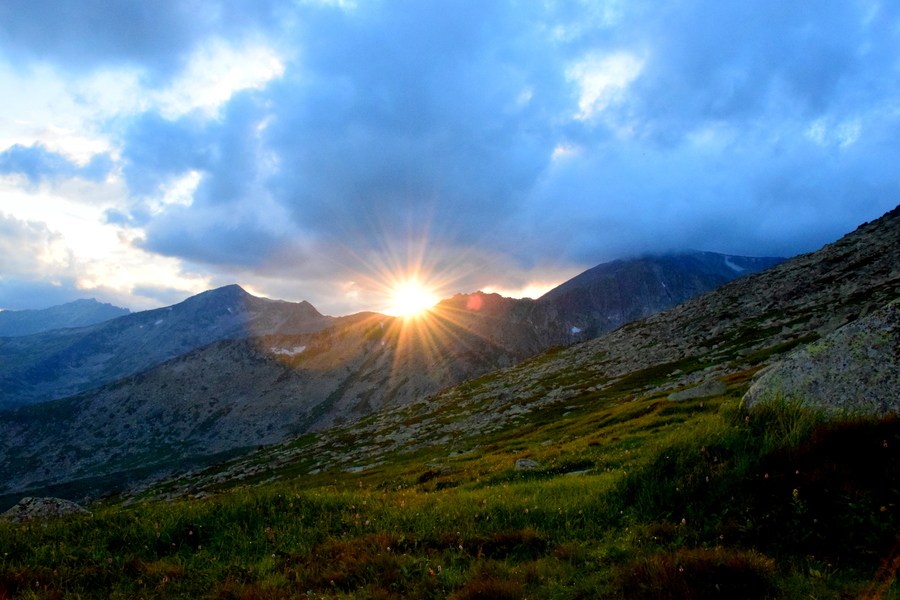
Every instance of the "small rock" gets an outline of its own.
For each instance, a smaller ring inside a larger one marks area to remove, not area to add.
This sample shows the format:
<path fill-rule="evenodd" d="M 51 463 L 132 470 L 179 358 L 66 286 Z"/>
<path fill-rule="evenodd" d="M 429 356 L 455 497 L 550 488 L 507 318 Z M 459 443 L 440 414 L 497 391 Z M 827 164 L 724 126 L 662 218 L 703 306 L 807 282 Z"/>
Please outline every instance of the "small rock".
<path fill-rule="evenodd" d="M 10 521 L 16 523 L 36 519 L 57 518 L 75 514 L 88 516 L 92 514 L 71 501 L 57 498 L 43 498 L 25 497 L 20 502 L 0 516 L 0 520 Z"/>
<path fill-rule="evenodd" d="M 540 463 L 531 459 L 524 458 L 518 459 L 515 463 L 515 471 L 531 470 L 541 467 Z"/>

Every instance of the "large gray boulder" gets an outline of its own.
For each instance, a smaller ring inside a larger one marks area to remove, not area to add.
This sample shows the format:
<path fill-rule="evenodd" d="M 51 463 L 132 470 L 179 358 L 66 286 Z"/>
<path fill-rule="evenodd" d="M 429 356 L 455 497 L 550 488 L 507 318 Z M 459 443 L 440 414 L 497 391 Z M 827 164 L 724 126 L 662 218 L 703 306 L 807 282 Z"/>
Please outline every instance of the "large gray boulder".
<path fill-rule="evenodd" d="M 805 406 L 821 409 L 834 414 L 867 414 L 880 416 L 900 411 L 900 301 L 894 301 L 886 306 L 840 328 L 823 338 L 793 352 L 762 375 L 744 396 L 743 403 L 749 407 L 760 403 L 782 400 L 801 402 Z"/>
<path fill-rule="evenodd" d="M 25 497 L 20 502 L 0 516 L 0 520 L 9 521 L 17 523 L 29 520 L 38 519 L 56 518 L 71 515 L 90 515 L 91 513 L 70 501 L 57 498 L 43 498 Z"/>

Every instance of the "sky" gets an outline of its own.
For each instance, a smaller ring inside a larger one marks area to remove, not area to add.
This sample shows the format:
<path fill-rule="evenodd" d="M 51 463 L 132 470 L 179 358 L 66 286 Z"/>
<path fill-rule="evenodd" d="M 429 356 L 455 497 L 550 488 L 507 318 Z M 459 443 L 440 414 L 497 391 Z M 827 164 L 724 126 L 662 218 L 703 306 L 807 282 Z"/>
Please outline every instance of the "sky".
<path fill-rule="evenodd" d="M 439 297 L 482 290 L 532 298 L 599 262 L 637 255 L 693 249 L 752 256 L 791 256 L 817 249 L 900 204 L 900 4 L 873 0 L 724 2 L 714 0 L 3 0 L 0 8 L 0 309 L 41 308 L 89 296 L 137 311 L 172 304 L 204 290 L 236 282 L 255 295 L 310 303 L 332 316 L 388 307 L 391 288 L 416 278 Z"/>

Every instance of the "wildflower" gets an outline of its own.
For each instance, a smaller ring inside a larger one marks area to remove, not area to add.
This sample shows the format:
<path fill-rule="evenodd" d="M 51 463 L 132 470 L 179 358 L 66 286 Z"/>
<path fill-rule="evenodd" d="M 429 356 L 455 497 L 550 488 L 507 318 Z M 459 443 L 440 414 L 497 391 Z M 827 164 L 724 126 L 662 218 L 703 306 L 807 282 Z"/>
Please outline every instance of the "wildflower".
<path fill-rule="evenodd" d="M 748 416 L 746 416 L 745 419 L 746 422 L 749 422 L 750 421 L 750 417 Z"/>
<path fill-rule="evenodd" d="M 681 523 L 682 524 L 686 524 L 686 518 L 682 518 Z"/>
<path fill-rule="evenodd" d="M 764 478 L 767 478 L 765 479 L 769 478 L 769 474 L 767 472 L 764 476 Z"/>
<path fill-rule="evenodd" d="M 463 549 L 463 548 L 462 544 L 460 544 L 459 543 L 458 548 L 461 552 Z"/>
<path fill-rule="evenodd" d="M 526 515 L 527 514 L 529 513 L 529 509 L 527 507 L 525 510 Z"/>
<path fill-rule="evenodd" d="M 435 573 L 433 569 L 429 569 L 429 575 L 434 577 Z"/>
<path fill-rule="evenodd" d="M 365 526 L 369 526 L 370 523 L 369 520 L 366 520 L 364 524 Z"/>
<path fill-rule="evenodd" d="M 709 482 L 709 476 L 706 476 L 705 480 L 707 481 L 705 482 Z"/>
<path fill-rule="evenodd" d="M 679 567 L 679 572 L 683 572 L 684 571 L 683 567 Z"/>
<path fill-rule="evenodd" d="M 885 448 L 889 447 L 888 446 L 887 440 L 884 440 L 883 443 L 883 447 Z"/>
<path fill-rule="evenodd" d="M 113 560 L 111 557 L 107 559 L 108 564 L 112 564 Z"/>
<path fill-rule="evenodd" d="M 160 533 L 158 532 L 156 532 L 156 537 L 158 538 L 160 537 Z"/>
<path fill-rule="evenodd" d="M 193 535 L 193 531 L 191 530 L 189 530 L 188 535 Z"/>

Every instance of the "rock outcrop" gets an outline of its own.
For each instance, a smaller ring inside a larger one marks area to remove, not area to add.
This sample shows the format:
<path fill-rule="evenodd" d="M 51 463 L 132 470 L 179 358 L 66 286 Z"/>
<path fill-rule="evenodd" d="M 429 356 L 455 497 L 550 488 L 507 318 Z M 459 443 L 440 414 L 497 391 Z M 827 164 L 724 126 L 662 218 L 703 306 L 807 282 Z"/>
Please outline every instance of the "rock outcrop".
<path fill-rule="evenodd" d="M 881 415 L 900 411 L 900 301 L 894 301 L 884 307 L 840 328 L 823 338 L 794 352 L 763 374 L 745 395 L 744 402 L 746 406 L 779 400 L 794 401 L 832 413 Z"/>
<path fill-rule="evenodd" d="M 677 401 L 714 396 L 724 394 L 727 390 L 727 386 L 719 380 L 714 379 L 696 386 L 668 395 L 668 399 L 672 401 Z"/>
<path fill-rule="evenodd" d="M 17 523 L 30 520 L 39 520 L 77 515 L 89 516 L 91 513 L 70 501 L 57 498 L 45 498 L 25 497 L 13 507 L 0 515 L 0 519 Z"/>

